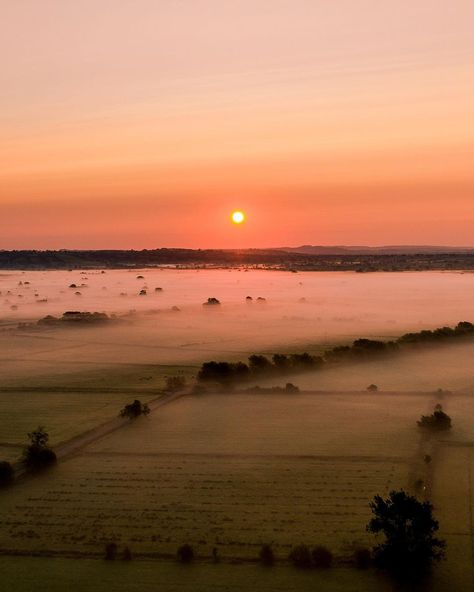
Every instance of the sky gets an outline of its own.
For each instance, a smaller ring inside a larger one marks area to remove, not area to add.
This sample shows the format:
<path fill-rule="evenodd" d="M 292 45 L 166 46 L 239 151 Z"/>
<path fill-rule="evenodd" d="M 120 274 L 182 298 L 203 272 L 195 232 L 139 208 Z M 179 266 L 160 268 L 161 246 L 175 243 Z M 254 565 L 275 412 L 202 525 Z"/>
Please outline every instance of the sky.
<path fill-rule="evenodd" d="M 0 249 L 119 248 L 189 247 L 194 248 L 227 248 L 351 244 L 365 245 L 414 244 L 474 245 L 474 3 L 470 0 L 257 0 L 100 0 L 1 0 L 0 45 Z M 231 224 L 231 211 L 243 210 L 247 220 L 241 225 Z"/>

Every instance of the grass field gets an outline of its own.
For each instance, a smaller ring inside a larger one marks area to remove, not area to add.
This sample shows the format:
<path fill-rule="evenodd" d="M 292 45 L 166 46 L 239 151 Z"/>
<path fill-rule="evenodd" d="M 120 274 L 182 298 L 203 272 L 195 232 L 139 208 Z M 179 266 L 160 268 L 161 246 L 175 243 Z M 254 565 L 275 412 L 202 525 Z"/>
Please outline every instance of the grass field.
<path fill-rule="evenodd" d="M 100 556 L 107 540 L 130 546 L 137 555 L 172 556 L 180 543 L 191 542 L 203 557 L 210 557 L 215 546 L 225 558 L 256 559 L 261 543 L 273 542 L 277 555 L 285 559 L 291 546 L 302 542 L 327 545 L 340 557 L 349 556 L 355 545 L 370 543 L 364 528 L 369 516 L 368 503 L 375 493 L 387 494 L 391 488 L 408 487 L 412 462 L 420 439 L 414 421 L 429 405 L 429 397 L 387 396 L 382 407 L 374 395 L 328 395 L 324 396 L 296 395 L 289 401 L 287 396 L 221 395 L 184 398 L 149 416 L 128 425 L 85 449 L 83 453 L 41 476 L 20 484 L 1 495 L 0 550 Z"/>
<path fill-rule="evenodd" d="M 6 447 L 5 444 L 21 446 L 27 442 L 27 434 L 40 425 L 45 426 L 50 436 L 50 444 L 54 446 L 77 435 L 87 431 L 108 420 L 117 417 L 121 408 L 132 400 L 137 397 L 144 402 L 156 397 L 159 393 L 145 392 L 115 392 L 111 393 L 101 392 L 62 392 L 26 391 L 14 392 L 2 391 L 0 395 L 0 454 L 7 450 L 14 451 L 12 446 Z"/>
<path fill-rule="evenodd" d="M 391 592 L 395 589 L 373 570 L 359 571 L 347 565 L 354 547 L 373 543 L 365 531 L 372 495 L 403 487 L 412 492 L 416 480 L 428 476 L 422 455 L 434 448 L 427 492 L 418 490 L 421 496 L 432 496 L 442 535 L 448 542 L 448 561 L 437 568 L 426 590 L 462 592 L 473 590 L 472 561 L 472 438 L 474 418 L 471 394 L 474 383 L 469 363 L 474 347 L 451 347 L 270 381 L 271 385 L 292 381 L 303 389 L 331 392 L 278 395 L 209 394 L 182 398 L 94 442 L 53 469 L 0 492 L 0 588 L 16 591 L 102 591 L 106 588 L 122 591 L 258 591 Z M 13 321 L 34 320 L 47 313 L 59 314 L 79 301 L 66 290 L 69 283 L 83 279 L 64 274 L 28 277 L 48 303 L 37 304 L 16 276 L 8 279 L 12 292 L 23 290 L 23 303 L 0 332 L 0 458 L 15 460 L 28 433 L 41 423 L 49 430 L 53 447 L 116 416 L 126 401 L 156 397 L 168 376 L 180 374 L 192 379 L 202 362 L 211 359 L 240 360 L 255 352 L 323 351 L 326 347 L 361 337 L 392 338 L 408 330 L 422 329 L 460 321 L 472 307 L 465 275 L 384 275 L 380 284 L 376 275 L 252 274 L 221 272 L 215 274 L 149 273 L 150 296 L 144 299 L 136 295 L 136 272 L 90 276 L 88 290 L 84 290 L 80 308 L 122 313 L 136 305 L 138 312 L 107 328 L 17 329 Z M 324 544 L 334 552 L 337 565 L 328 571 L 297 571 L 281 561 L 270 571 L 255 564 L 261 543 L 272 543 L 278 559 L 285 560 L 291 547 L 297 543 Z M 427 442 L 416 427 L 416 420 L 440 401 L 455 423 L 445 442 Z M 131 563 L 102 561 L 106 542 L 130 547 L 135 558 Z M 200 558 L 194 566 L 179 566 L 173 559 L 178 545 L 189 541 Z M 221 310 L 209 311 L 200 304 L 211 295 L 222 299 Z M 266 296 L 266 305 L 247 304 L 245 295 Z M 433 392 L 439 387 L 465 393 L 441 398 Z M 210 563 L 214 546 L 223 560 L 218 566 Z M 374 381 L 382 391 L 371 394 L 362 391 Z M 151 294 L 154 285 L 162 285 L 164 294 Z M 175 314 L 168 309 L 176 303 L 182 311 Z M 124 288 L 130 296 L 118 297 Z"/>
<path fill-rule="evenodd" d="M 28 579 L 47 565 L 59 571 L 52 585 L 44 590 L 56 590 L 70 575 L 69 569 L 77 571 L 76 588 L 94 578 L 112 582 L 114 589 L 134 589 L 134 573 L 143 573 L 142 590 L 154 590 L 158 582 L 167 590 L 187 590 L 194 580 L 196 590 L 247 590 L 250 581 L 261 590 L 309 590 L 318 585 L 325 590 L 391 590 L 390 585 L 374 573 L 336 568 L 329 573 L 304 574 L 281 565 L 270 575 L 256 565 L 232 565 L 229 561 L 255 561 L 261 544 L 271 541 L 278 559 L 285 559 L 291 547 L 297 543 L 323 544 L 332 549 L 339 564 L 345 565 L 355 546 L 372 544 L 364 529 L 369 517 L 368 503 L 375 493 L 385 494 L 393 488 L 410 488 L 420 466 L 421 440 L 415 421 L 439 400 L 435 395 L 395 394 L 329 393 L 290 395 L 209 395 L 184 397 L 90 445 L 79 454 L 38 477 L 30 478 L 0 493 L 0 554 L 26 556 L 1 560 L 7 565 L 3 580 L 15 577 L 14 563 L 32 570 L 17 590 L 28 590 Z M 456 424 L 437 454 L 433 495 L 442 535 L 449 541 L 448 562 L 438 568 L 430 590 L 444 590 L 448 582 L 456 582 L 455 592 L 471 590 L 472 500 L 470 478 L 472 458 L 467 438 L 473 425 L 470 396 L 445 396 L 443 402 Z M 99 560 L 108 541 L 130 547 L 135 557 L 134 565 L 110 564 Z M 202 563 L 187 571 L 168 561 L 184 541 L 193 544 Z M 216 546 L 224 564 L 219 566 L 207 565 Z M 30 555 L 46 555 L 50 557 L 33 559 Z"/>
<path fill-rule="evenodd" d="M 0 557 L 0 568 L 4 589 L 19 592 L 62 592 L 101 592 L 106 589 L 122 592 L 206 592 L 210 591 L 231 592 L 257 591 L 262 592 L 312 592 L 319 590 L 326 592 L 364 592 L 371 589 L 380 592 L 393 592 L 393 586 L 381 576 L 373 572 L 344 569 L 333 569 L 326 572 L 303 571 L 284 566 L 279 566 L 269 570 L 257 565 L 201 564 L 183 566 L 168 562 L 140 561 L 108 563 L 102 560 L 17 557 Z"/>

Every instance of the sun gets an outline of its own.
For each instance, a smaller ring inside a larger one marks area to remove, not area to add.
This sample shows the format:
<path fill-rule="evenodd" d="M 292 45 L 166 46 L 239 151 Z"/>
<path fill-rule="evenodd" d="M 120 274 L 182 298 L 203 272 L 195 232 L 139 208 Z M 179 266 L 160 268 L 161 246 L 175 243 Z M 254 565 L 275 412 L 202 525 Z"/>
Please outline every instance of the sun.
<path fill-rule="evenodd" d="M 240 224 L 245 221 L 245 216 L 243 212 L 239 211 L 234 211 L 231 216 L 232 222 L 236 224 Z"/>

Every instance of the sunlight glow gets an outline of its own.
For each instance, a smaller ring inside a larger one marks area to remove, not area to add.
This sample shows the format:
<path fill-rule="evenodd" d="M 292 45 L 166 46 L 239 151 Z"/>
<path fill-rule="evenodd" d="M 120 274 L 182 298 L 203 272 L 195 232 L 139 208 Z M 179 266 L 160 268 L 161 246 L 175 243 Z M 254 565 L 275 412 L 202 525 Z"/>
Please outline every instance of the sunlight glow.
<path fill-rule="evenodd" d="M 245 216 L 243 212 L 239 211 L 234 211 L 231 216 L 232 220 L 235 224 L 240 224 L 245 221 Z"/>

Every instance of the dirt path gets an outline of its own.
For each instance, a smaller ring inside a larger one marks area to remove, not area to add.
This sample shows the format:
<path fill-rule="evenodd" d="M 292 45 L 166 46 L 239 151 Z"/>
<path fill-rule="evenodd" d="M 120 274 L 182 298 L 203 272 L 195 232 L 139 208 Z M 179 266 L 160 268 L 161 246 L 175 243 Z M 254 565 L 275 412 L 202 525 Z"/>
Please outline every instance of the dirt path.
<path fill-rule="evenodd" d="M 80 450 L 90 444 L 124 426 L 130 423 L 131 420 L 127 418 L 116 417 L 90 430 L 61 443 L 54 447 L 54 451 L 59 461 L 75 454 Z M 157 397 L 147 402 L 151 412 L 184 396 L 189 395 L 189 390 L 179 392 Z M 15 476 L 17 479 L 28 473 L 22 464 L 18 463 L 15 467 Z"/>

